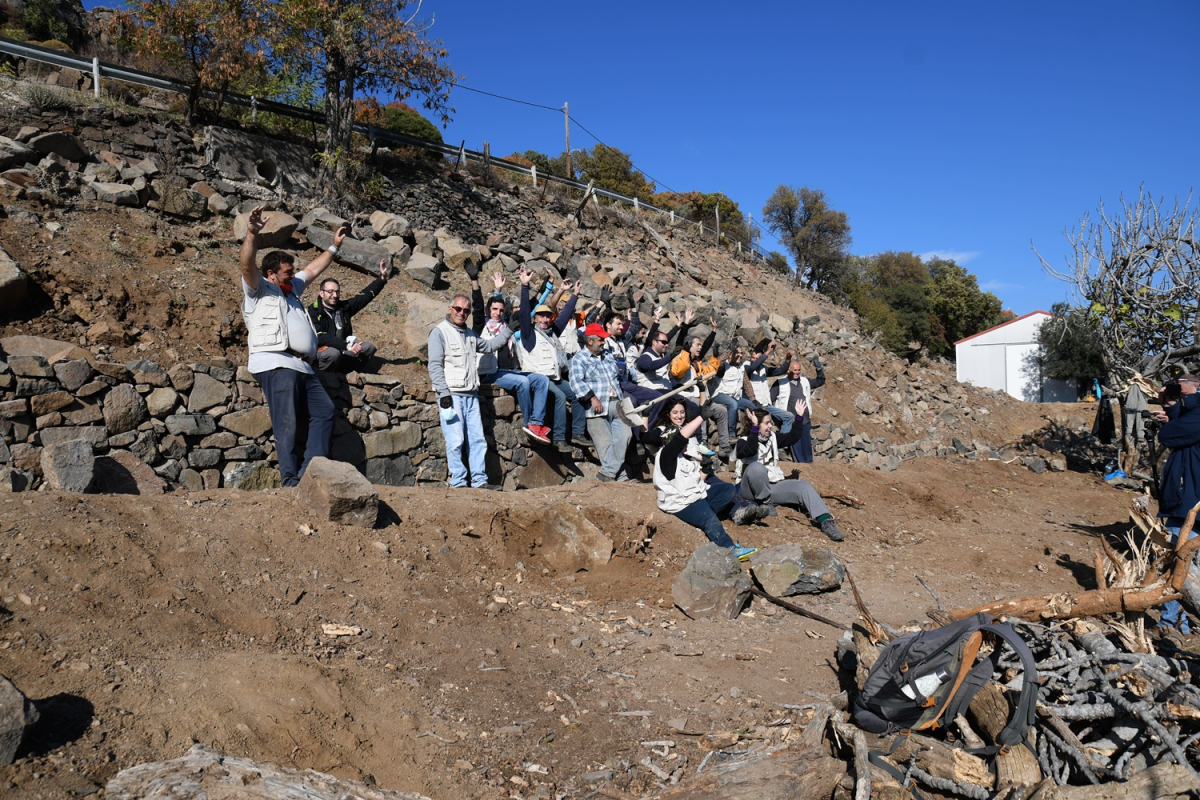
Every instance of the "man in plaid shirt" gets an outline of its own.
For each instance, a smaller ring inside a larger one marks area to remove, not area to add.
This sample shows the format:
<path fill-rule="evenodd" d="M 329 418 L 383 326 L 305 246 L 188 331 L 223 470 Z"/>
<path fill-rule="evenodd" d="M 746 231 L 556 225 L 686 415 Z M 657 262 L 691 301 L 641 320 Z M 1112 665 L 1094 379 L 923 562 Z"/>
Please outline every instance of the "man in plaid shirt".
<path fill-rule="evenodd" d="M 617 405 L 624 398 L 619 383 L 618 366 L 610 351 L 605 348 L 604 340 L 609 334 L 603 326 L 592 323 L 584 329 L 585 347 L 570 360 L 569 381 L 571 389 L 586 410 L 586 426 L 601 462 L 598 478 L 602 481 L 626 480 L 624 473 L 624 457 L 631 435 L 631 430 L 617 414 Z"/>

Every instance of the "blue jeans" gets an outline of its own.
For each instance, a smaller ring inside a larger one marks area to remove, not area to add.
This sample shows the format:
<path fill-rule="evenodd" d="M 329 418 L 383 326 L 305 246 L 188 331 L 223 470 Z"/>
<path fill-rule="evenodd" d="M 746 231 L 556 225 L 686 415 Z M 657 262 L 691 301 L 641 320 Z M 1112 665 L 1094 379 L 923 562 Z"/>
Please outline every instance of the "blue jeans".
<path fill-rule="evenodd" d="M 576 439 L 582 439 L 586 432 L 586 412 L 571 389 L 567 379 L 556 381 L 548 380 L 548 390 L 554 401 L 551 440 L 557 442 L 566 441 L 567 415 L 567 404 L 570 403 L 571 409 L 572 436 Z"/>
<path fill-rule="evenodd" d="M 456 417 L 450 424 L 441 418 L 440 423 L 445 442 L 450 486 L 457 488 L 470 486 L 478 488 L 487 484 L 485 460 L 487 448 L 481 419 L 478 396 L 473 394 L 451 394 Z M 462 453 L 465 440 L 467 450 L 468 466 L 464 466 Z"/>
<path fill-rule="evenodd" d="M 632 432 L 629 426 L 617 415 L 616 406 L 621 400 L 610 399 L 604 416 L 591 418 L 586 421 L 587 428 L 601 462 L 600 474 L 610 478 L 616 478 L 624 468 L 625 455 Z"/>
<path fill-rule="evenodd" d="M 1163 626 L 1178 627 L 1181 633 L 1190 634 L 1190 627 L 1186 611 L 1184 611 L 1180 602 L 1176 600 L 1172 600 L 1165 603 L 1162 608 L 1159 625 Z M 1185 517 L 1169 517 L 1164 519 L 1164 526 L 1171 535 L 1170 542 L 1173 546 L 1176 542 L 1182 526 L 1185 521 Z M 1194 529 L 1189 536 L 1189 540 L 1199 535 Z"/>
<path fill-rule="evenodd" d="M 673 515 L 688 524 L 701 529 L 711 542 L 723 548 L 732 548 L 736 543 L 731 539 L 718 518 L 720 514 L 724 513 L 733 505 L 737 489 L 734 485 L 719 481 L 713 481 L 709 486 L 706 498 L 694 502 Z"/>
<path fill-rule="evenodd" d="M 781 435 L 789 433 L 793 426 L 794 420 L 794 414 L 786 412 L 776 407 L 767 405 L 765 408 L 779 427 L 778 432 Z"/>
<path fill-rule="evenodd" d="M 264 393 L 270 416 L 282 486 L 287 487 L 296 486 L 311 460 L 316 457 L 328 457 L 336 407 L 315 375 L 282 367 L 254 374 Z"/>
<path fill-rule="evenodd" d="M 502 389 L 513 393 L 516 397 L 525 425 L 542 425 L 545 416 L 549 379 L 541 374 L 500 369 L 488 375 L 479 375 L 480 384 L 494 384 Z"/>
<path fill-rule="evenodd" d="M 736 437 L 736 427 L 739 410 L 754 408 L 754 402 L 743 396 L 736 399 L 729 395 L 725 394 L 717 394 L 712 397 L 712 402 L 724 405 L 728 410 L 728 432 L 731 437 Z"/>

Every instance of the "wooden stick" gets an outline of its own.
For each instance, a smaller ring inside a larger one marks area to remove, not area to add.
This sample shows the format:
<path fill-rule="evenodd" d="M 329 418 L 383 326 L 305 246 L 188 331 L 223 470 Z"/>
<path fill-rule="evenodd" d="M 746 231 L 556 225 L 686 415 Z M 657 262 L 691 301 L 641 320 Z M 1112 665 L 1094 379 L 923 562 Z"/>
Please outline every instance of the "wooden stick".
<path fill-rule="evenodd" d="M 751 587 L 751 593 L 767 600 L 781 607 L 798 614 L 818 621 L 840 630 L 845 630 L 850 627 L 844 623 L 833 620 L 802 608 L 779 598 L 775 597 L 756 587 Z"/>

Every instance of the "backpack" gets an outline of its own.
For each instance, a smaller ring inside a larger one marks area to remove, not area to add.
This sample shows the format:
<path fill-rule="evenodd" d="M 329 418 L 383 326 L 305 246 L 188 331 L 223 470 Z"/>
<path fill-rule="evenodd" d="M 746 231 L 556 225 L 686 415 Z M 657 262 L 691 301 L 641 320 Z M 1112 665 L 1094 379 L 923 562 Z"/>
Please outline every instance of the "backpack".
<path fill-rule="evenodd" d="M 1026 741 L 1027 732 L 1034 719 L 1038 688 L 1037 673 L 1033 655 L 1019 634 L 1009 624 L 997 623 L 987 614 L 980 613 L 937 629 L 910 633 L 893 640 L 881 652 L 853 705 L 854 722 L 863 730 L 882 735 L 898 732 L 931 731 L 944 727 L 966 709 L 977 692 L 990 680 L 997 667 L 1000 647 L 995 648 L 990 656 L 977 660 L 984 632 L 992 633 L 1009 645 L 1021 659 L 1024 671 L 1023 685 L 1012 717 L 997 737 L 996 746 L 988 751 L 1005 752 L 1011 746 Z"/>

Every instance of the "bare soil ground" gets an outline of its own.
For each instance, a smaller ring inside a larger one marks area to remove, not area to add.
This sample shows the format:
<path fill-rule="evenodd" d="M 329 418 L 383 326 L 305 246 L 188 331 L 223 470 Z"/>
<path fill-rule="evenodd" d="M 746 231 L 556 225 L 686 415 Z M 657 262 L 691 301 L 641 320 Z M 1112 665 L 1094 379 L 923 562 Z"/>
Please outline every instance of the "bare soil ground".
<path fill-rule="evenodd" d="M 72 798 L 94 793 L 117 771 L 141 762 L 177 757 L 197 740 L 232 755 L 316 770 L 438 797 L 583 796 L 594 788 L 581 776 L 611 768 L 615 784 L 635 793 L 651 786 L 621 770 L 651 754 L 646 741 L 675 740 L 667 770 L 700 765 L 710 733 L 735 733 L 743 739 L 793 736 L 804 714 L 785 707 L 841 690 L 833 652 L 841 631 L 757 601 L 737 620 L 689 620 L 671 605 L 671 584 L 703 537 L 656 509 L 652 486 L 593 483 L 512 494 L 379 487 L 387 508 L 374 531 L 313 522 L 295 505 L 291 491 L 175 493 L 156 498 L 37 493 L 0 499 L 0 671 L 42 706 L 42 717 L 13 766 L 0 769 L 0 794 L 14 798 Z M 836 545 L 875 616 L 894 624 L 921 619 L 935 601 L 916 579 L 922 577 L 948 608 L 1090 586 L 1090 552 L 1099 536 L 1119 537 L 1127 527 L 1127 495 L 1081 473 L 1041 474 L 999 463 L 925 458 L 886 474 L 823 464 L 805 466 L 804 475 L 827 494 L 852 493 L 862 508 L 831 504 L 849 537 Z M 553 574 L 540 552 L 541 512 L 560 500 L 577 505 L 615 541 L 618 553 L 608 568 L 571 575 Z M 800 513 L 783 510 L 764 524 L 735 531 L 742 543 L 764 546 L 793 542 L 829 543 Z M 798 603 L 848 625 L 856 614 L 849 588 Z M 325 623 L 359 626 L 361 635 L 334 637 L 322 632 Z"/>

